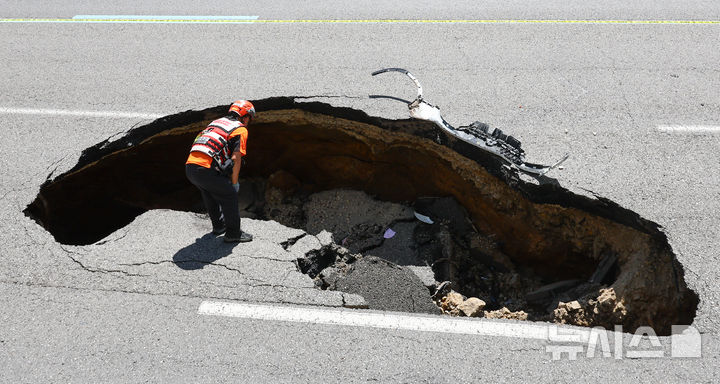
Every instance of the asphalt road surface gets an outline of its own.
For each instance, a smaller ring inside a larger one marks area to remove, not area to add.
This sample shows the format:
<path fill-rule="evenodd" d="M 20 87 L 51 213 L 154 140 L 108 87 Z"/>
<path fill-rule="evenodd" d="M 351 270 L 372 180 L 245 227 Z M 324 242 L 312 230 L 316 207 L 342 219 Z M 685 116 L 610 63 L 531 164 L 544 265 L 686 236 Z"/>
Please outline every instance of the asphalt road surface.
<path fill-rule="evenodd" d="M 275 2 L 271 5 L 230 1 L 204 6 L 191 1 L 139 3 L 127 1 L 97 2 L 93 5 L 0 1 L 0 120 L 4 134 L 0 144 L 0 209 L 3 219 L 0 234 L 0 382 L 455 382 L 502 381 L 553 382 L 714 382 L 720 355 L 719 314 L 720 150 L 720 4 L 701 0 L 678 3 L 609 1 L 587 5 L 560 2 L 457 2 L 450 8 L 438 2 L 397 2 L 380 5 L 368 2 Z M 208 315 L 197 312 L 203 301 L 274 304 L 279 314 L 287 306 L 315 308 L 339 307 L 354 297 L 313 289 L 307 280 L 295 275 L 278 242 L 297 234 L 280 228 L 272 238 L 259 239 L 253 249 L 234 247 L 227 258 L 190 272 L 164 261 L 202 235 L 201 225 L 192 214 L 152 210 L 98 246 L 64 247 L 22 212 L 51 172 L 71 169 L 84 149 L 156 116 L 272 96 L 302 96 L 388 118 L 406 117 L 407 109 L 397 102 L 368 99 L 370 93 L 412 98 L 415 92 L 403 76 L 371 77 L 370 72 L 385 67 L 405 67 L 421 79 L 427 100 L 441 106 L 446 119 L 457 125 L 481 119 L 520 138 L 531 162 L 549 162 L 570 151 L 572 157 L 554 175 L 562 185 L 578 193 L 596 192 L 662 225 L 686 273 L 686 280 L 702 299 L 693 325 L 702 335 L 702 358 L 625 358 L 621 356 L 553 360 L 547 348 L 553 341 L 505 336 L 474 335 Z M 78 15 L 257 16 L 258 23 L 91 23 L 69 20 Z M 424 22 L 420 20 L 486 20 L 481 22 Z"/>

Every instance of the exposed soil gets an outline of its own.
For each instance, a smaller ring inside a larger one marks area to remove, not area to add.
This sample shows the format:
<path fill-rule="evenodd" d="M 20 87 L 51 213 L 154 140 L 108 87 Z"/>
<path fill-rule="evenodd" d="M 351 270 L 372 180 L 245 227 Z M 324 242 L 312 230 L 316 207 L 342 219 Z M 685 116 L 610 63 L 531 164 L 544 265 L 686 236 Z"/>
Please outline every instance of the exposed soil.
<path fill-rule="evenodd" d="M 475 297 L 485 302 L 484 316 L 522 317 L 520 310 L 530 317 L 588 326 L 622 324 L 629 332 L 640 326 L 651 326 L 660 334 L 669 334 L 671 325 L 692 323 L 699 299 L 685 284 L 683 270 L 659 226 L 606 199 L 578 196 L 554 183 L 527 183 L 493 158 L 471 146 L 441 134 L 431 123 L 405 120 L 393 121 L 368 116 L 362 112 L 318 103 L 297 103 L 288 97 L 257 100 L 258 120 L 250 129 L 249 149 L 240 204 L 246 215 L 275 220 L 312 233 L 322 228 L 332 232 L 336 242 L 351 253 L 374 255 L 405 266 L 431 266 L 437 282 L 450 281 L 452 289 L 468 298 Z M 128 132 L 124 137 L 86 149 L 75 167 L 41 186 L 37 199 L 24 211 L 65 244 L 92 244 L 125 225 L 147 210 L 161 208 L 200 212 L 203 208 L 198 192 L 185 180 L 183 164 L 193 137 L 213 119 L 223 115 L 224 105 L 202 111 L 191 111 L 169 116 Z M 375 213 L 347 201 L 345 209 L 368 219 L 340 222 L 327 206 L 337 189 L 361 191 L 382 207 Z M 433 219 L 433 225 L 416 220 L 415 211 Z M 449 292 L 447 283 L 436 298 L 440 302 Z M 388 228 L 397 234 L 386 240 Z"/>

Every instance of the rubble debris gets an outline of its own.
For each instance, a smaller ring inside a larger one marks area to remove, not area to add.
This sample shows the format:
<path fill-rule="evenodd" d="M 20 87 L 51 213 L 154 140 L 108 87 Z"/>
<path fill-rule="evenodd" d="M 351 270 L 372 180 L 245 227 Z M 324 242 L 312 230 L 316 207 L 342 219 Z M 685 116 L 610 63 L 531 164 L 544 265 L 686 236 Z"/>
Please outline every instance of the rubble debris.
<path fill-rule="evenodd" d="M 396 234 L 390 239 L 385 239 L 379 243 L 379 245 L 371 249 L 367 249 L 364 253 L 379 257 L 399 265 L 405 266 L 430 267 L 428 263 L 419 257 L 416 244 L 413 238 L 414 233 L 417 226 L 417 222 L 402 222 L 394 224 Z"/>
<path fill-rule="evenodd" d="M 323 246 L 319 249 L 308 251 L 304 258 L 298 258 L 297 263 L 298 267 L 301 272 L 310 276 L 311 278 L 315 278 L 328 268 L 331 267 L 335 269 L 343 269 L 345 266 L 354 262 L 358 256 L 350 253 L 347 249 L 333 244 Z"/>
<path fill-rule="evenodd" d="M 371 256 L 366 256 L 358 259 L 343 269 L 334 269 L 330 272 L 323 271 L 322 279 L 329 289 L 360 295 L 364 298 L 370 309 L 426 313 L 440 313 L 439 309 L 433 302 L 427 289 L 422 282 L 413 272 L 379 258 Z"/>
<path fill-rule="evenodd" d="M 456 307 L 466 316 L 469 317 L 479 317 L 484 314 L 483 310 L 486 304 L 485 302 L 475 297 L 470 297 Z"/>
<path fill-rule="evenodd" d="M 429 289 L 429 291 L 434 293 L 437 289 L 438 283 L 432 270 L 430 266 L 419 266 L 405 265 L 404 267 L 411 271 L 422 281 L 424 286 Z"/>
<path fill-rule="evenodd" d="M 297 236 L 289 239 L 280 243 L 280 244 L 283 248 L 283 249 L 287 250 L 291 247 L 292 247 L 304 238 L 307 237 L 307 233 L 303 233 L 303 234 Z"/>
<path fill-rule="evenodd" d="M 463 126 L 456 128 L 451 125 L 441 116 L 439 107 L 432 105 L 423 99 L 422 88 L 417 78 L 405 69 L 399 68 L 385 68 L 372 73 L 373 76 L 388 72 L 399 72 L 408 76 L 414 83 L 417 88 L 418 94 L 414 101 L 406 101 L 411 116 L 417 119 L 429 121 L 435 123 L 443 133 L 450 135 L 454 138 L 476 147 L 478 151 L 484 151 L 489 155 L 493 155 L 500 159 L 515 170 L 521 171 L 535 177 L 540 177 L 561 164 L 568 158 L 569 153 L 552 165 L 547 166 L 539 164 L 526 163 L 524 159 L 526 153 L 521 148 L 521 142 L 514 137 L 504 134 L 501 129 L 494 128 L 490 130 L 488 125 L 477 121 L 468 126 Z M 377 95 L 373 95 L 370 97 L 384 97 Z"/>
<path fill-rule="evenodd" d="M 482 300 L 476 297 L 471 297 L 467 298 L 455 291 L 450 291 L 445 296 L 440 299 L 438 304 L 444 313 L 453 316 L 482 317 L 497 319 L 505 319 L 528 320 L 529 314 L 523 311 L 511 311 L 506 307 L 502 307 L 501 309 L 492 311 L 484 311 L 486 303 Z"/>
<path fill-rule="evenodd" d="M 467 211 L 459 204 L 454 197 L 420 197 L 414 203 L 416 217 L 420 214 L 421 217 L 431 218 L 430 222 L 423 221 L 429 224 L 433 224 L 438 221 L 440 221 L 447 225 L 452 232 L 462 234 L 469 233 L 473 228 Z"/>
<path fill-rule="evenodd" d="M 600 289 L 599 295 L 595 297 L 586 297 L 566 303 L 560 302 L 557 307 L 553 312 L 553 321 L 559 323 L 590 327 L 601 326 L 612 329 L 609 325 L 614 324 L 623 324 L 623 321 L 627 315 L 627 309 L 621 299 L 619 301 L 613 288 Z"/>
<path fill-rule="evenodd" d="M 490 319 L 501 319 L 524 320 L 528 320 L 529 316 L 527 312 L 521 311 L 511 311 L 506 307 L 501 308 L 501 309 L 493 311 L 484 311 L 484 317 Z"/>
<path fill-rule="evenodd" d="M 553 299 L 561 293 L 578 286 L 583 282 L 577 279 L 570 279 L 561 281 L 546 285 L 534 291 L 530 292 L 526 295 L 526 299 L 529 303 L 538 307 L 543 307 L 550 303 Z"/>
<path fill-rule="evenodd" d="M 378 247 L 384 242 L 383 233 L 383 228 L 381 225 L 373 223 L 361 223 L 355 225 L 349 229 L 347 233 L 341 233 L 342 244 L 353 252 L 361 253 Z"/>
<path fill-rule="evenodd" d="M 452 282 L 448 281 L 443 281 L 437 288 L 435 292 L 432 296 L 433 300 L 438 301 L 440 301 L 442 297 L 447 296 L 452 289 Z"/>
<path fill-rule="evenodd" d="M 434 224 L 433 220 L 427 216 L 421 214 L 417 212 L 414 212 L 414 216 L 420 221 L 427 224 Z"/>
<path fill-rule="evenodd" d="M 336 242 L 340 242 L 345 237 L 353 235 L 354 231 L 363 231 L 379 229 L 380 236 L 395 220 L 411 219 L 412 211 L 409 207 L 399 204 L 377 200 L 370 195 L 362 191 L 346 189 L 335 189 L 322 191 L 312 194 L 304 204 L 304 210 L 307 218 L 306 231 L 312 235 L 324 230 L 331 232 Z"/>
<path fill-rule="evenodd" d="M 287 192 L 277 188 L 268 186 L 265 190 L 264 196 L 264 200 L 260 205 L 259 213 L 261 217 L 279 222 L 289 227 L 296 228 L 303 228 L 305 225 L 305 215 L 302 206 L 302 201 L 301 196 L 287 195 Z"/>
<path fill-rule="evenodd" d="M 545 312 L 552 313 L 559 304 L 561 302 L 569 302 L 580 298 L 597 296 L 602 288 L 606 286 L 597 283 L 583 282 L 578 285 L 559 293 L 550 300 L 549 304 L 546 304 L 545 308 Z"/>
<path fill-rule="evenodd" d="M 452 315 L 453 316 L 459 316 L 461 312 L 458 307 L 467 299 L 463 295 L 459 293 L 451 290 L 448 294 L 441 298 L 439 303 L 443 313 Z"/>
<path fill-rule="evenodd" d="M 513 270 L 515 267 L 509 256 L 501 251 L 498 242 L 494 240 L 491 236 L 483 235 L 476 232 L 471 232 L 467 237 L 470 250 L 473 258 L 476 258 L 480 262 L 491 265 L 495 268 L 502 272 Z"/>

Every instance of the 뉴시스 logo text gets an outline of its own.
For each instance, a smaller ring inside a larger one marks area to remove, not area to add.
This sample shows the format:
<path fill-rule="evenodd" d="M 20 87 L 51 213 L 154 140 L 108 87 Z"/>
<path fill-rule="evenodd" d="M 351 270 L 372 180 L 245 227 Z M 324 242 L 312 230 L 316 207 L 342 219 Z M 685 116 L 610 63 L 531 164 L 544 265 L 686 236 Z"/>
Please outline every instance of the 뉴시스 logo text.
<path fill-rule="evenodd" d="M 550 325 L 548 335 L 550 344 L 546 346 L 546 352 L 551 354 L 552 360 L 559 360 L 563 359 L 576 360 L 579 355 L 591 358 L 598 356 L 617 359 L 629 358 L 633 359 L 644 358 L 698 358 L 702 355 L 701 335 L 695 327 L 684 325 L 673 325 L 671 336 L 662 340 L 651 327 L 640 327 L 636 329 L 629 341 L 621 325 L 616 325 L 614 332 L 598 327 L 582 330 L 554 325 Z M 669 352 L 667 346 L 668 341 L 670 345 Z"/>

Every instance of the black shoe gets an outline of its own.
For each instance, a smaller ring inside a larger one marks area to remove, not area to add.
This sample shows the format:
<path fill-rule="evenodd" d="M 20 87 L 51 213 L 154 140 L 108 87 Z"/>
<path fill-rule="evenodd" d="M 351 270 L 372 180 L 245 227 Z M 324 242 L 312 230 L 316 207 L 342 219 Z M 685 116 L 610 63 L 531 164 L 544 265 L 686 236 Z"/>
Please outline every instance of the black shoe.
<path fill-rule="evenodd" d="M 220 235 L 226 232 L 226 228 L 224 224 L 220 227 L 213 227 L 212 234 L 216 235 Z"/>
<path fill-rule="evenodd" d="M 249 242 L 253 240 L 253 236 L 250 234 L 245 232 L 241 232 L 239 235 L 235 235 L 226 233 L 224 237 L 224 242 L 228 243 L 239 242 Z"/>

